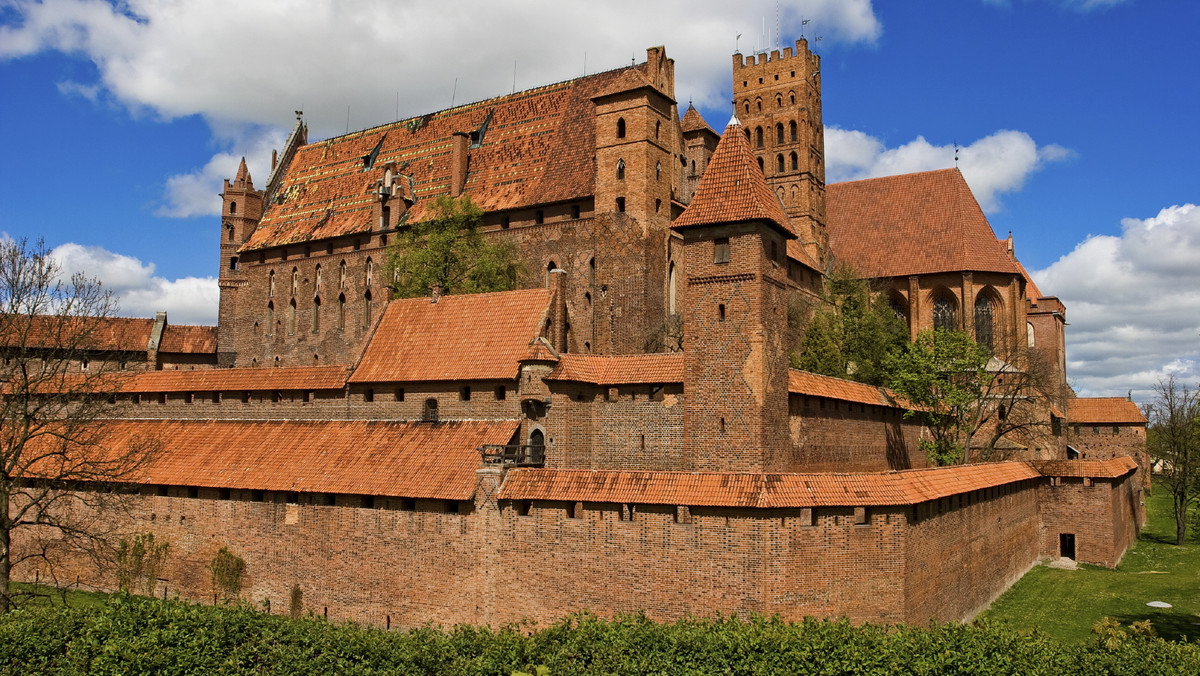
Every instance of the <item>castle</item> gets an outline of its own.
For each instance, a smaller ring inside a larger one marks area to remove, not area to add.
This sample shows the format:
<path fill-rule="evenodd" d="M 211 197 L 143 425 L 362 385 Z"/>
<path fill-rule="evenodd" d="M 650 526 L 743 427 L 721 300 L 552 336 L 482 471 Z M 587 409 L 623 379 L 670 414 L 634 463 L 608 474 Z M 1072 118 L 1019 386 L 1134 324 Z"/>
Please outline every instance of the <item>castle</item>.
<path fill-rule="evenodd" d="M 793 48 L 732 59 L 735 116 L 719 135 L 690 106 L 681 116 L 674 95 L 674 64 L 661 47 L 650 48 L 645 62 L 311 143 L 300 118 L 260 190 L 243 162 L 222 194 L 218 326 L 176 327 L 165 320 L 116 320 L 89 367 L 128 371 L 118 386 L 127 414 L 103 424 L 113 443 L 148 435 L 165 441 L 165 451 L 139 471 L 126 531 L 152 532 L 173 545 L 160 591 L 209 598 L 208 560 L 223 546 L 246 560 L 245 596 L 278 610 L 298 585 L 309 610 L 380 626 L 553 620 L 575 610 L 644 611 L 656 619 L 733 612 L 919 622 L 969 618 L 1041 559 L 1063 556 L 1114 567 L 1136 535 L 1143 518 L 1145 420 L 1128 401 L 1076 399 L 1066 383 L 1064 306 L 1040 292 L 1014 255 L 1013 241 L 996 237 L 957 168 L 826 186 L 819 59 L 802 39 Z M 1021 442 L 1004 462 L 933 468 L 917 449 L 927 430 L 882 388 L 791 369 L 788 357 L 800 329 L 789 309 L 821 303 L 824 276 L 838 260 L 877 282 L 911 330 L 959 328 L 1001 353 L 1037 355 L 1053 371 L 1044 406 L 1045 434 Z M 384 264 L 389 237 L 426 217 L 438 195 L 469 195 L 483 210 L 486 236 L 515 242 L 524 266 L 519 291 L 390 300 Z M 112 577 L 65 557 L 58 565 L 82 582 L 111 589 Z M 27 579 L 49 574 L 30 563 L 17 572 Z"/>

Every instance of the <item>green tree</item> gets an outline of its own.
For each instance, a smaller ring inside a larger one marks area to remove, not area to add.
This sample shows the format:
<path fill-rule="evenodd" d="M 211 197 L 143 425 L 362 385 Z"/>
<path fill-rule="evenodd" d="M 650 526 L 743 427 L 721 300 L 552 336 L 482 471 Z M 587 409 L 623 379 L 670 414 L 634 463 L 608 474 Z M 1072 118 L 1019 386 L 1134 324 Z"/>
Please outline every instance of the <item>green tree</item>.
<path fill-rule="evenodd" d="M 209 567 L 214 595 L 219 595 L 227 601 L 237 598 L 241 589 L 246 565 L 244 559 L 234 554 L 223 545 L 210 562 Z"/>
<path fill-rule="evenodd" d="M 438 198 L 431 218 L 413 224 L 394 239 L 388 250 L 388 268 L 393 280 L 394 298 L 408 298 L 428 295 L 433 285 L 440 285 L 442 294 L 464 294 L 510 290 L 514 288 L 521 269 L 514 242 L 508 241 L 488 241 L 480 228 L 483 211 L 465 195 L 457 200 L 444 195 Z"/>
<path fill-rule="evenodd" d="M 1158 382 L 1155 387 L 1156 397 L 1149 407 L 1149 424 L 1147 438 L 1147 448 L 1152 458 L 1161 464 L 1161 482 L 1171 494 L 1176 524 L 1176 544 L 1185 544 L 1188 510 L 1197 500 L 1200 489 L 1200 391 L 1178 384 L 1173 376 Z"/>
<path fill-rule="evenodd" d="M 814 311 L 804 336 L 799 355 L 794 355 L 793 363 L 796 367 L 816 373 L 878 385 L 886 381 L 885 361 L 888 355 L 902 348 L 907 343 L 907 326 L 891 307 L 890 300 L 884 293 L 873 293 L 868 282 L 856 276 L 850 267 L 841 265 L 826 280 L 825 302 Z"/>
<path fill-rule="evenodd" d="M 887 358 L 885 364 L 889 377 L 888 386 L 903 398 L 909 409 L 906 416 L 923 416 L 933 439 L 922 439 L 920 443 L 932 462 L 939 466 L 969 461 L 970 438 L 977 411 L 991 377 L 987 369 L 991 355 L 987 348 L 977 344 L 964 332 L 938 329 L 920 332 L 915 341 Z"/>

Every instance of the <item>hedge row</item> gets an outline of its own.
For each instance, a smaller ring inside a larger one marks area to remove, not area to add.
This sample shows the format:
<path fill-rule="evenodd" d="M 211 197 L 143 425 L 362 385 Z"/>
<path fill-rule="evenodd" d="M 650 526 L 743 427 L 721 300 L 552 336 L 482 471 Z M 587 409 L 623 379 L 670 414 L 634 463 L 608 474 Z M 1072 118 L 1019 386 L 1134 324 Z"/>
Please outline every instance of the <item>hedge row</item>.
<path fill-rule="evenodd" d="M 518 672 L 555 676 L 573 674 L 979 674 L 1128 675 L 1200 673 L 1200 643 L 1172 643 L 1111 623 L 1099 628 L 1096 640 L 1084 645 L 1071 645 L 997 625 L 934 624 L 928 627 L 853 625 L 843 621 L 806 621 L 794 624 L 768 618 L 689 619 L 667 624 L 632 615 L 607 621 L 583 613 L 536 632 L 517 626 L 496 630 L 463 626 L 445 630 L 429 627 L 402 633 L 269 615 L 249 607 L 215 607 L 115 594 L 104 607 L 88 609 L 24 609 L 0 617 L 0 674 L 436 674 L 509 676 Z"/>

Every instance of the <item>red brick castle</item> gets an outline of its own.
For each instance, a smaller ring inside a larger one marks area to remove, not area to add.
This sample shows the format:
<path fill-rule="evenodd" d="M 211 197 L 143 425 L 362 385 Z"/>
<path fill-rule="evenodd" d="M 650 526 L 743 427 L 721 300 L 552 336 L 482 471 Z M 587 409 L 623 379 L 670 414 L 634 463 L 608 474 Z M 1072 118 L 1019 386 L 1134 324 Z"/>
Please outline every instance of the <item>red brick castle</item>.
<path fill-rule="evenodd" d="M 297 584 L 309 609 L 382 626 L 553 620 L 575 610 L 644 611 L 656 619 L 732 612 L 916 622 L 970 618 L 1042 558 L 1063 556 L 1114 567 L 1134 538 L 1142 519 L 1144 421 L 1128 401 L 1076 399 L 1065 382 L 1065 309 L 1055 297 L 1042 295 L 1014 256 L 1013 241 L 997 238 L 957 169 L 826 185 L 819 59 L 802 39 L 793 48 L 733 59 L 734 116 L 718 135 L 691 106 L 681 116 L 674 95 L 674 65 L 662 48 L 650 48 L 645 62 L 311 143 L 300 119 L 259 189 L 244 163 L 223 191 L 219 326 L 172 327 L 163 316 L 114 333 L 108 365 L 131 371 L 121 384 L 131 412 L 107 424 L 114 440 L 149 434 L 164 440 L 167 450 L 140 473 L 129 533 L 152 532 L 172 544 L 164 586 L 189 598 L 210 598 L 208 562 L 223 545 L 246 561 L 244 596 L 282 608 Z M 1014 440 L 1004 461 L 932 469 L 917 448 L 925 431 L 885 389 L 790 369 L 789 355 L 801 330 L 789 309 L 819 304 L 825 275 L 838 260 L 879 283 L 915 334 L 929 327 L 959 328 L 1006 354 L 1034 354 L 1053 367 L 1042 435 Z M 390 300 L 384 265 L 389 238 L 426 216 L 439 195 L 467 195 L 484 210 L 486 236 L 515 241 L 526 271 L 516 292 Z M 64 560 L 84 582 L 111 589 L 115 579 Z"/>

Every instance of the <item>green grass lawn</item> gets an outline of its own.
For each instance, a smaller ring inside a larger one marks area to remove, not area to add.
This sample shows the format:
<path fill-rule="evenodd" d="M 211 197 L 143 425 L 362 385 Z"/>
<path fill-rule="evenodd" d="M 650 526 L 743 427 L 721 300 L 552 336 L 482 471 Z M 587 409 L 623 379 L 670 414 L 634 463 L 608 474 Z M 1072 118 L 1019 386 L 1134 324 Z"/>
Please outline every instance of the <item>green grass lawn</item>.
<path fill-rule="evenodd" d="M 1074 571 L 1035 567 L 994 603 L 981 617 L 1004 622 L 1019 628 L 1036 628 L 1061 640 L 1075 642 L 1089 639 L 1091 627 L 1107 615 L 1125 624 L 1149 619 L 1159 635 L 1168 639 L 1200 639 L 1200 544 L 1174 545 L 1175 527 L 1170 498 L 1165 489 L 1157 488 L 1147 500 L 1147 523 L 1140 536 L 1115 570 L 1085 565 Z M 1171 609 L 1158 609 L 1145 605 L 1151 601 L 1162 601 L 1173 605 Z"/>
<path fill-rule="evenodd" d="M 101 592 L 93 592 L 56 588 L 51 586 L 15 582 L 11 584 L 14 592 L 23 595 L 17 599 L 17 604 L 21 606 L 59 606 L 66 605 L 73 608 L 102 607 L 107 601 L 109 594 Z"/>

